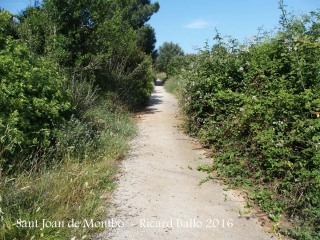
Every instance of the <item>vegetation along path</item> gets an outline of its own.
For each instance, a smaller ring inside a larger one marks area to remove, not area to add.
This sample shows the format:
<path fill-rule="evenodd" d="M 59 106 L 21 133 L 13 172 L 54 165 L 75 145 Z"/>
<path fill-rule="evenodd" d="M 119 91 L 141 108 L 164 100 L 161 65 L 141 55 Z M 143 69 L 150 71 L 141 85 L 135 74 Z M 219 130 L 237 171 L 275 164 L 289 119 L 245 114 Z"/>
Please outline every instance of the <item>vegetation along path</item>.
<path fill-rule="evenodd" d="M 110 219 L 121 220 L 124 224 L 123 228 L 116 227 L 100 235 L 98 239 L 140 240 L 149 239 L 197 239 L 201 240 L 210 239 L 237 239 L 241 240 L 276 239 L 276 237 L 271 235 L 262 227 L 257 214 L 250 213 L 246 215 L 239 214 L 244 211 L 245 202 L 236 191 L 223 191 L 224 187 L 212 181 L 199 184 L 207 175 L 196 170 L 198 165 L 211 162 L 203 154 L 203 150 L 196 146 L 195 142 L 180 131 L 177 127 L 179 125 L 177 101 L 174 96 L 166 92 L 162 86 L 156 86 L 150 104 L 145 113 L 139 115 L 139 136 L 132 142 L 132 149 L 127 159 L 123 161 L 122 168 L 118 181 L 118 187 L 114 195 L 113 208 Z"/>

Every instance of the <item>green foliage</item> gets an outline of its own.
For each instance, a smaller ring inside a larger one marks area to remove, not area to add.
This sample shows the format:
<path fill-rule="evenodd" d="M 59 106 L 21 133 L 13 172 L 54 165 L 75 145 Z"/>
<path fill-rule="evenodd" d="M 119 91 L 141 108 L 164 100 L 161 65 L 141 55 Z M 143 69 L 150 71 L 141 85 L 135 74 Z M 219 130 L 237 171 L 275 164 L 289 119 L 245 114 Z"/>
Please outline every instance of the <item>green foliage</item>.
<path fill-rule="evenodd" d="M 5 45 L 7 36 L 12 36 L 10 37 L 16 38 L 17 37 L 16 28 L 17 23 L 15 22 L 14 17 L 12 14 L 7 11 L 3 10 L 0 9 L 0 49 L 3 49 Z"/>
<path fill-rule="evenodd" d="M 0 16 L 1 35 L 0 40 L 1 53 L 0 60 L 1 86 L 0 101 L 1 111 L 0 115 L 1 147 L 0 152 L 1 164 L 6 168 L 10 169 L 21 164 L 21 158 L 25 162 L 38 161 L 47 149 L 56 144 L 56 138 L 53 134 L 53 130 L 59 129 L 61 125 L 74 114 L 74 119 L 70 123 L 81 121 L 82 115 L 93 106 L 98 95 L 98 89 L 102 92 L 115 93 L 115 98 L 120 100 L 133 110 L 143 106 L 148 100 L 152 92 L 151 56 L 154 50 L 155 38 L 154 30 L 144 23 L 160 8 L 157 3 L 152 4 L 148 1 L 80 1 L 76 4 L 69 0 L 46 0 L 41 4 L 37 4 L 26 9 L 18 17 L 18 22 L 9 12 L 1 11 Z"/>
<path fill-rule="evenodd" d="M 101 64 L 103 67 L 97 76 L 97 81 L 100 87 L 104 90 L 108 89 L 116 92 L 120 100 L 121 100 L 128 105 L 130 109 L 136 109 L 144 105 L 148 100 L 151 94 L 152 88 L 152 64 L 151 57 L 141 50 L 138 43 L 138 37 L 136 31 L 130 26 L 128 22 L 123 19 L 123 14 L 120 10 L 115 13 L 112 19 L 105 21 L 103 25 L 97 29 L 97 33 L 101 42 L 96 43 L 103 47 L 104 45 L 106 53 L 100 54 Z"/>
<path fill-rule="evenodd" d="M 52 59 L 62 67 L 61 73 L 71 80 L 72 84 L 85 81 L 98 85 L 102 91 L 113 92 L 117 93 L 119 98 L 129 105 L 131 109 L 138 108 L 145 104 L 149 97 L 152 89 L 150 70 L 152 64 L 149 60 L 150 56 L 154 57 L 155 37 L 154 29 L 144 23 L 160 8 L 157 3 L 152 4 L 148 1 L 80 1 L 75 5 L 73 1 L 67 0 L 60 1 L 54 0 L 45 0 L 41 6 L 28 7 L 19 18 L 20 22 L 18 29 L 20 38 L 27 43 L 31 53 L 44 55 Z"/>
<path fill-rule="evenodd" d="M 170 42 L 166 42 L 161 46 L 159 48 L 159 53 L 156 61 L 156 65 L 157 71 L 161 72 L 165 72 L 168 74 L 169 69 L 171 61 L 174 57 L 181 56 L 185 55 L 184 54 L 184 53 L 180 46 L 177 44 Z"/>
<path fill-rule="evenodd" d="M 0 106 L 1 110 L 0 117 L 0 127 L 1 143 L 0 156 L 2 160 L 2 165 L 6 168 L 21 164 L 18 160 L 22 161 L 23 156 L 36 154 L 42 149 L 50 146 L 53 141 L 53 137 L 52 130 L 68 119 L 72 110 L 71 105 L 71 97 L 69 92 L 65 90 L 64 85 L 67 81 L 57 74 L 57 68 L 53 63 L 43 58 L 34 58 L 30 57 L 27 48 L 22 44 L 7 37 L 6 43 L 0 54 L 0 69 L 1 77 Z"/>
<path fill-rule="evenodd" d="M 151 0 L 124 0 L 120 1 L 115 1 L 115 5 L 120 8 L 123 12 L 125 17 L 125 20 L 128 20 L 130 24 L 134 29 L 138 29 L 144 26 L 146 22 L 148 22 L 153 14 L 157 12 L 160 8 L 160 6 L 158 2 L 156 2 L 151 4 Z"/>
<path fill-rule="evenodd" d="M 183 75 L 188 68 L 190 64 L 197 60 L 197 56 L 193 54 L 187 54 L 189 55 L 181 56 L 176 56 L 172 58 L 169 65 L 167 69 L 167 73 L 169 77 L 170 78 L 161 78 L 166 80 L 164 85 L 166 90 L 171 93 L 173 93 L 179 95 L 179 89 L 181 89 L 184 81 L 184 79 Z"/>
<path fill-rule="evenodd" d="M 155 80 L 158 79 L 163 80 L 167 79 L 167 76 L 165 72 L 154 72 L 153 76 Z"/>
<path fill-rule="evenodd" d="M 20 19 L 20 23 L 17 28 L 20 38 L 24 40 L 28 47 L 32 51 L 29 53 L 33 53 L 43 55 L 45 51 L 45 46 L 46 36 L 50 35 L 50 28 L 46 28 L 49 24 L 46 14 L 38 7 L 34 6 L 34 7 L 31 6 L 24 10 L 22 14 L 19 18 Z"/>
<path fill-rule="evenodd" d="M 84 238 L 100 229 L 59 228 L 20 228 L 16 226 L 17 220 L 58 220 L 67 222 L 72 218 L 80 220 L 93 218 L 103 220 L 105 216 L 105 194 L 114 189 L 113 176 L 116 169 L 116 160 L 125 156 L 128 141 L 135 131 L 127 110 L 135 110 L 148 102 L 152 89 L 152 57 L 154 57 L 155 31 L 146 23 L 159 8 L 159 4 L 144 0 L 103 1 L 89 0 L 45 0 L 25 9 L 20 15 L 15 16 L 5 11 L 0 11 L 0 191 L 0 239 L 59 239 Z"/>
<path fill-rule="evenodd" d="M 165 81 L 165 85 L 164 86 L 167 92 L 168 91 L 169 93 L 178 94 L 179 92 L 180 87 L 181 89 L 181 85 L 184 79 L 179 75 L 177 75 L 172 77 L 171 77 Z"/>
<path fill-rule="evenodd" d="M 320 101 L 319 97 L 320 87 L 319 36 L 319 13 L 312 13 L 298 19 L 293 17 L 288 19 L 283 15 L 283 29 L 274 36 L 257 36 L 253 41 L 241 44 L 232 39 L 225 43 L 218 33 L 215 38 L 218 42 L 211 49 L 207 47 L 193 60 L 186 71 L 182 71 L 180 75 L 185 79 L 180 93 L 182 106 L 187 119 L 186 126 L 190 133 L 200 137 L 206 144 L 212 148 L 214 161 L 211 170 L 217 170 L 218 174 L 234 179 L 233 183 L 248 185 L 255 191 L 254 199 L 264 211 L 269 211 L 273 220 L 278 220 L 280 215 L 285 212 L 302 221 L 306 234 L 315 237 L 319 235 L 320 183 L 320 146 Z"/>
<path fill-rule="evenodd" d="M 138 30 L 138 44 L 140 47 L 146 54 L 151 55 L 153 60 L 155 60 L 157 56 L 157 51 L 155 50 L 155 46 L 156 40 L 155 31 L 151 26 L 147 25 L 142 27 Z"/>
<path fill-rule="evenodd" d="M 186 55 L 178 55 L 171 58 L 168 65 L 166 69 L 167 71 L 168 76 L 174 76 L 178 75 L 182 72 L 186 70 L 190 63 L 194 60 L 195 56 L 196 55 L 190 54 Z"/>
<path fill-rule="evenodd" d="M 128 141 L 135 134 L 135 128 L 125 108 L 122 109 L 119 103 L 117 107 L 110 95 L 100 99 L 95 106 L 85 113 L 85 119 L 80 120 L 73 118 L 57 131 L 57 144 L 54 153 L 63 155 L 65 162 L 61 162 L 52 168 L 41 167 L 41 171 L 33 173 L 28 172 L 14 176 L 3 176 L 0 180 L 0 239 L 70 239 L 74 237 L 78 239 L 89 239 L 99 231 L 106 230 L 92 227 L 82 228 L 67 227 L 67 225 L 71 220 L 80 221 L 94 219 L 94 221 L 105 221 L 107 202 L 106 197 L 114 188 L 114 173 L 116 172 L 117 160 L 125 155 L 128 148 Z M 42 219 L 64 222 L 64 227 L 47 227 L 42 230 Z M 19 227 L 16 223 L 20 221 L 33 221 L 38 220 L 38 227 Z"/>

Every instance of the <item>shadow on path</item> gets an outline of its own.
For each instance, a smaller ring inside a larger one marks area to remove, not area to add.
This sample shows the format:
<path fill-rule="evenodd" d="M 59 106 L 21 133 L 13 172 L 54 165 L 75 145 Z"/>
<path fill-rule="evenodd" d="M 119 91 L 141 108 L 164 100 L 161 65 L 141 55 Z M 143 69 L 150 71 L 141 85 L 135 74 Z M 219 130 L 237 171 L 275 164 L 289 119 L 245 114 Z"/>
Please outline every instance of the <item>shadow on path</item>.
<path fill-rule="evenodd" d="M 164 82 L 164 81 L 158 78 L 158 80 L 157 78 L 154 82 L 155 86 L 163 86 Z"/>
<path fill-rule="evenodd" d="M 160 91 L 155 88 L 155 90 L 153 92 L 150 100 L 147 107 L 146 106 L 145 113 L 148 114 L 153 114 L 157 112 L 163 112 L 159 110 L 159 104 L 160 106 L 163 102 L 162 98 L 164 98 L 160 95 Z"/>

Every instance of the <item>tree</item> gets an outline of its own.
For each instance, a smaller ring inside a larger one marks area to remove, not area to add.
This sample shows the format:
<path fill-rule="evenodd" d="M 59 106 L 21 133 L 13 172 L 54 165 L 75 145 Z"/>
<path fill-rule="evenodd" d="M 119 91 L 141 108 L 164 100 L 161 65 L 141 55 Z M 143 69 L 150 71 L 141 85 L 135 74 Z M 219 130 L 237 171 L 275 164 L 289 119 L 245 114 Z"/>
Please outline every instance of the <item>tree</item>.
<path fill-rule="evenodd" d="M 159 48 L 159 54 L 157 58 L 156 65 L 157 70 L 163 72 L 168 72 L 171 60 L 175 57 L 178 56 L 184 56 L 184 52 L 179 45 L 172 42 L 166 42 L 161 46 Z"/>
<path fill-rule="evenodd" d="M 138 29 L 144 26 L 146 22 L 150 20 L 151 16 L 155 13 L 160 9 L 160 6 L 158 2 L 152 3 L 152 5 L 150 0 L 122 0 L 120 1 L 115 1 L 117 6 L 121 8 L 126 16 L 126 20 L 129 20 L 132 27 L 137 30 Z"/>
<path fill-rule="evenodd" d="M 46 42 L 47 36 L 51 35 L 51 31 L 50 24 L 46 15 L 42 9 L 38 6 L 29 6 L 23 11 L 19 17 L 19 21 L 20 21 L 18 29 L 19 37 L 21 39 L 25 42 L 30 50 L 32 54 L 43 55 L 45 52 Z"/>
<path fill-rule="evenodd" d="M 141 50 L 145 52 L 146 54 L 151 55 L 154 60 L 155 60 L 157 54 L 155 49 L 156 37 L 154 28 L 153 28 L 149 25 L 145 25 L 138 30 L 138 45 L 140 46 Z"/>
<path fill-rule="evenodd" d="M 0 8 L 0 49 L 1 49 L 3 44 L 5 44 L 1 42 L 4 41 L 4 40 L 6 36 L 10 36 L 13 38 L 17 38 L 17 34 L 16 30 L 18 22 L 16 20 L 14 15 L 7 11 Z"/>
<path fill-rule="evenodd" d="M 149 0 L 122 0 L 120 1 L 115 1 L 118 8 L 120 8 L 123 13 L 123 21 L 127 21 L 131 26 L 137 32 L 138 38 L 138 44 L 141 50 L 145 52 L 148 56 L 150 54 L 154 61 L 158 53 L 155 49 L 156 40 L 155 31 L 150 25 L 146 24 L 150 19 L 153 14 L 159 11 L 160 7 L 158 2 L 153 3 Z"/>
<path fill-rule="evenodd" d="M 81 121 L 86 121 L 85 112 L 95 104 L 95 99 L 107 92 L 127 105 L 128 109 L 134 110 L 144 105 L 149 99 L 153 88 L 152 81 L 152 57 L 156 42 L 154 29 L 145 23 L 159 8 L 159 4 L 144 0 L 44 0 L 26 8 L 19 16 L 0 9 L 0 142 L 0 170 L 3 163 L 9 168 L 16 163 L 24 162 L 29 163 L 23 159 L 32 159 L 45 153 L 46 149 L 53 147 L 57 144 L 57 130 L 70 121 L 71 117 Z"/>

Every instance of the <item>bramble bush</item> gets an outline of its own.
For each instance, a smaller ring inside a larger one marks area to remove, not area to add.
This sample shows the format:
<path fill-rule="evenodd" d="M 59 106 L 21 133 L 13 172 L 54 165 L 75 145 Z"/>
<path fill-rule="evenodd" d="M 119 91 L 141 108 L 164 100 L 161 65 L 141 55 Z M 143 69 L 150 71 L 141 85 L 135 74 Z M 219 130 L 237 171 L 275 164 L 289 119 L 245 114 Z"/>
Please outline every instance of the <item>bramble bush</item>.
<path fill-rule="evenodd" d="M 301 224 L 301 229 L 290 230 L 291 235 L 301 239 L 316 239 L 320 233 L 320 176 L 320 100 L 319 96 L 320 88 L 320 34 L 319 13 L 313 12 L 299 18 L 283 15 L 281 20 L 282 28 L 273 36 L 266 34 L 259 35 L 254 39 L 242 44 L 233 39 L 225 42 L 218 33 L 214 39 L 218 42 L 211 48 L 207 47 L 198 54 L 197 58 L 190 63 L 188 69 L 181 74 L 185 80 L 180 92 L 180 101 L 186 117 L 186 128 L 192 134 L 197 136 L 212 149 L 214 161 L 211 170 L 216 170 L 219 175 L 234 179 L 233 183 L 249 185 L 254 192 L 253 198 L 263 210 L 269 211 L 272 220 L 278 220 L 281 214 L 288 213 L 291 219 L 298 219 Z"/>

